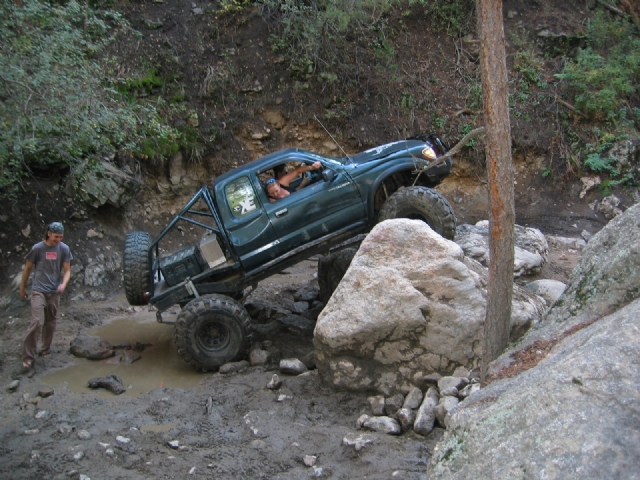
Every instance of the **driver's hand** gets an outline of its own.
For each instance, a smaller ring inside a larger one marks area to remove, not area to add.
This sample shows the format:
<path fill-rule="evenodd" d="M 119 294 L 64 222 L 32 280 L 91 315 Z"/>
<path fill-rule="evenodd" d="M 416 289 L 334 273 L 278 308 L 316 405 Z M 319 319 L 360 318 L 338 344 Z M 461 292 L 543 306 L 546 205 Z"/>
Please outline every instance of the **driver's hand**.
<path fill-rule="evenodd" d="M 312 167 L 313 170 L 319 170 L 322 166 L 321 162 L 319 161 L 317 161 L 313 163 L 311 167 Z"/>

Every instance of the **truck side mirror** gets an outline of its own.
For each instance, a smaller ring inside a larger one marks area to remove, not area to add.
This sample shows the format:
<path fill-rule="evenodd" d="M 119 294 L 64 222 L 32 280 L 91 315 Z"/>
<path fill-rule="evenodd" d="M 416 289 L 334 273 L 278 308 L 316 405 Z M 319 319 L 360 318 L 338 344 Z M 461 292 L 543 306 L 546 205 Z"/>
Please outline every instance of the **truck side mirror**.
<path fill-rule="evenodd" d="M 322 172 L 322 177 L 324 181 L 329 182 L 330 182 L 335 178 L 336 174 L 334 170 L 325 167 Z"/>

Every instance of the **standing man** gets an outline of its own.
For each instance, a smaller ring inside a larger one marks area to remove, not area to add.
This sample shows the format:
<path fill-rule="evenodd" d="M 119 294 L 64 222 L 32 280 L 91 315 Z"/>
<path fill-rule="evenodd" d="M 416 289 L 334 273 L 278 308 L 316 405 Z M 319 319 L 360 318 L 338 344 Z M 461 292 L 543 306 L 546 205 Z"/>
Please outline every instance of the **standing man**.
<path fill-rule="evenodd" d="M 62 241 L 64 230 L 63 224 L 57 221 L 47 225 L 44 240 L 34 245 L 27 255 L 20 288 L 20 295 L 23 300 L 27 300 L 26 286 L 30 273 L 34 268 L 31 297 L 31 320 L 23 346 L 21 373 L 33 374 L 34 368 L 35 356 L 37 352 L 38 340 L 42 336 L 40 355 L 44 357 L 50 355 L 50 349 L 57 321 L 60 296 L 65 290 L 70 280 L 70 263 L 72 256 L 69 247 Z"/>

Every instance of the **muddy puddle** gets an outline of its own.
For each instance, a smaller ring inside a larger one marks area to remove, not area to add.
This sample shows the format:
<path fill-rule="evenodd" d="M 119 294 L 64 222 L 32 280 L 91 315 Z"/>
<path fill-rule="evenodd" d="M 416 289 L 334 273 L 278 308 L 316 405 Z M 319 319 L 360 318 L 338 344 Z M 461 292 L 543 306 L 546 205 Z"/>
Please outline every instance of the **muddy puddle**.
<path fill-rule="evenodd" d="M 145 311 L 126 317 L 116 317 L 107 324 L 87 331 L 88 335 L 99 336 L 114 345 L 128 343 L 132 345 L 137 343 L 150 345 L 140 352 L 141 358 L 131 364 L 122 363 L 112 364 L 115 358 L 100 360 L 89 360 L 75 357 L 75 364 L 44 376 L 41 381 L 53 388 L 64 388 L 72 392 L 91 395 L 101 398 L 118 399 L 128 399 L 161 387 L 185 389 L 195 388 L 203 378 L 202 374 L 197 372 L 180 358 L 173 342 L 173 325 L 160 324 L 156 321 L 155 313 Z M 86 386 L 89 379 L 116 374 L 122 381 L 127 390 L 121 396 L 104 389 L 91 389 Z M 164 315 L 165 321 L 173 321 L 172 315 Z"/>

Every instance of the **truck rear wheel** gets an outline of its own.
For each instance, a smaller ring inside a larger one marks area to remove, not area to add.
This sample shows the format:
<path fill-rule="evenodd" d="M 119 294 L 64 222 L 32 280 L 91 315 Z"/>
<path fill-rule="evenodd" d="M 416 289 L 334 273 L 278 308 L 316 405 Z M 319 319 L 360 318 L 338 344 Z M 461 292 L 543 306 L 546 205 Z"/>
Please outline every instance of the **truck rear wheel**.
<path fill-rule="evenodd" d="M 378 214 L 378 222 L 389 219 L 400 218 L 418 219 L 424 221 L 435 231 L 445 238 L 451 240 L 455 238 L 456 220 L 452 209 L 446 198 L 436 191 L 427 187 L 414 186 L 401 189 L 390 196 L 382 206 Z"/>
<path fill-rule="evenodd" d="M 250 318 L 246 310 L 238 303 L 225 295 L 215 294 L 209 294 L 194 299 L 185 306 L 177 317 L 174 336 L 178 352 L 186 363 L 201 371 L 214 371 L 224 364 L 241 358 L 247 351 L 251 341 L 250 324 Z"/>
<path fill-rule="evenodd" d="M 127 234 L 125 242 L 123 260 L 124 287 L 126 296 L 130 305 L 146 305 L 153 293 L 152 254 L 151 256 L 150 247 L 153 241 L 151 235 L 146 232 L 138 231 Z"/>

